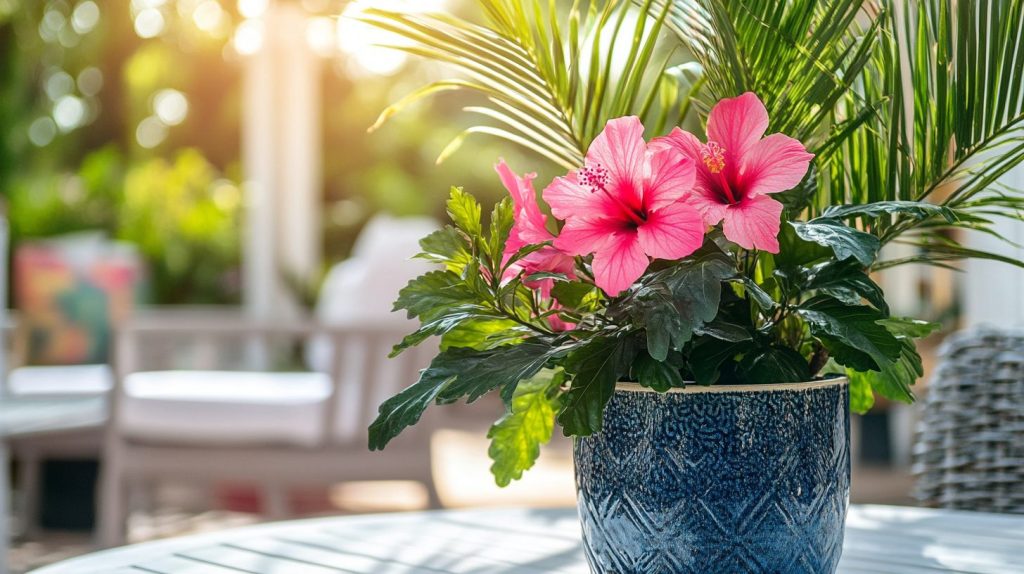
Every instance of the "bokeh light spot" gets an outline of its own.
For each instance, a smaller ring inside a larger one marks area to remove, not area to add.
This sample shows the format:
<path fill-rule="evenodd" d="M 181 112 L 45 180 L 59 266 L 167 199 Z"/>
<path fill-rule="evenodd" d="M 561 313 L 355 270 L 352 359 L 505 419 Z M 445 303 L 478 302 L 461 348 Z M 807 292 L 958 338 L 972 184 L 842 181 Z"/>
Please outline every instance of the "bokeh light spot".
<path fill-rule="evenodd" d="M 86 116 L 87 110 L 85 103 L 78 97 L 69 95 L 61 97 L 54 105 L 53 112 L 53 118 L 58 128 L 63 132 L 68 132 L 84 124 Z"/>
<path fill-rule="evenodd" d="M 316 17 L 308 20 L 306 31 L 306 39 L 309 46 L 314 52 L 322 56 L 326 56 L 332 54 L 335 48 L 335 43 L 334 32 L 335 26 L 331 19 L 326 17 Z"/>
<path fill-rule="evenodd" d="M 192 18 L 197 28 L 208 33 L 215 33 L 219 31 L 225 23 L 226 16 L 219 2 L 215 0 L 205 0 L 196 6 L 195 10 L 192 13 Z"/>
<path fill-rule="evenodd" d="M 144 148 L 149 149 L 156 147 L 166 139 L 168 132 L 167 126 L 155 116 L 149 116 L 141 121 L 138 125 L 136 131 L 136 140 L 139 145 Z"/>
<path fill-rule="evenodd" d="M 75 86 L 73 78 L 66 72 L 60 69 L 52 69 L 54 70 L 45 77 L 43 89 L 51 101 L 56 101 L 62 97 L 71 93 Z"/>
<path fill-rule="evenodd" d="M 52 142 L 57 133 L 57 127 L 53 120 L 49 117 L 40 117 L 33 121 L 28 128 L 28 137 L 31 143 L 39 147 L 43 147 Z"/>
<path fill-rule="evenodd" d="M 257 18 L 261 16 L 266 12 L 269 3 L 268 0 L 238 0 L 238 9 L 240 14 L 245 18 Z"/>
<path fill-rule="evenodd" d="M 153 38 L 159 35 L 163 32 L 165 25 L 165 21 L 161 12 L 154 8 L 147 8 L 140 11 L 134 20 L 134 27 L 138 36 L 145 39 Z"/>
<path fill-rule="evenodd" d="M 153 102 L 153 109 L 156 115 L 165 125 L 172 126 L 180 124 L 184 120 L 187 115 L 189 107 L 187 99 L 184 94 L 179 91 L 171 89 L 160 90 L 154 97 Z"/>
<path fill-rule="evenodd" d="M 257 53 L 261 48 L 263 44 L 263 24 L 261 20 L 255 19 L 243 21 L 236 29 L 233 41 L 234 48 L 240 55 L 251 55 Z"/>
<path fill-rule="evenodd" d="M 85 34 L 93 30 L 99 22 L 100 18 L 100 10 L 98 5 L 92 0 L 85 0 L 77 5 L 72 13 L 71 21 L 74 29 L 78 34 Z"/>
<path fill-rule="evenodd" d="M 82 70 L 77 77 L 77 85 L 79 90 L 82 94 L 90 97 L 98 94 L 103 86 L 103 75 L 100 69 L 94 66 L 90 66 Z"/>

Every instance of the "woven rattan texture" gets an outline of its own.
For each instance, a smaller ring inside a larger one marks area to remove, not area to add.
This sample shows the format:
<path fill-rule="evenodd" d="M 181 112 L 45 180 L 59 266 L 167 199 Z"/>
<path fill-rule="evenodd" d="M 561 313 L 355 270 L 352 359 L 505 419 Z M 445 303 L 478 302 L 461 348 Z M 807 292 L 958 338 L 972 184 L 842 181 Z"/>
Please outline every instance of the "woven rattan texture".
<path fill-rule="evenodd" d="M 1005 513 L 1024 514 L 1024 330 L 975 329 L 958 333 L 949 337 L 940 350 L 941 362 L 930 381 L 914 449 L 914 472 L 917 477 L 916 497 L 926 506 Z"/>

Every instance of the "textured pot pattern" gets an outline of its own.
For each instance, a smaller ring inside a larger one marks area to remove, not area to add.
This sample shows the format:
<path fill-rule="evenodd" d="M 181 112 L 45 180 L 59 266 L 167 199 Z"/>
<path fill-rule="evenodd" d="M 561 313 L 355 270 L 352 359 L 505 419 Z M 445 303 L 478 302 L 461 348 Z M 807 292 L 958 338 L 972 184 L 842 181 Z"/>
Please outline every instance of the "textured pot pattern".
<path fill-rule="evenodd" d="M 793 573 L 826 574 L 835 571 L 840 556 L 849 491 L 849 401 L 846 380 L 837 380 L 791 385 L 695 388 L 663 394 L 646 391 L 635 385 L 620 385 L 606 408 L 602 433 L 576 440 L 575 453 L 578 502 L 586 553 L 593 572 L 601 574 L 754 573 Z"/>

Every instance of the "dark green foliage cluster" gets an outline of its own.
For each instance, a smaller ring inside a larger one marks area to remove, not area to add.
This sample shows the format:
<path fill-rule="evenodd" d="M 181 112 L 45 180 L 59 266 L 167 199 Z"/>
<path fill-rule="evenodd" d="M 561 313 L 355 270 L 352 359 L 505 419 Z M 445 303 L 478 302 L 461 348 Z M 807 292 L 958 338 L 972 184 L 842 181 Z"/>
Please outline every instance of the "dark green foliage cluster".
<path fill-rule="evenodd" d="M 687 384 L 759 384 L 803 382 L 818 376 L 850 373 L 855 410 L 867 410 L 875 392 L 893 400 L 912 401 L 911 387 L 922 370 L 913 339 L 929 334 L 935 325 L 890 316 L 879 288 L 866 271 L 877 255 L 878 240 L 830 216 L 784 226 L 780 255 L 740 250 L 713 231 L 699 251 L 679 262 L 659 262 L 628 291 L 610 299 L 588 281 L 589 261 L 578 259 L 579 280 L 551 273 L 546 276 L 557 281 L 551 301 L 523 285 L 524 276 L 502 281 L 510 265 L 542 246 L 529 246 L 505 261 L 502 255 L 512 222 L 512 205 L 508 198 L 494 207 L 487 232 L 481 222 L 482 208 L 471 195 L 453 188 L 448 208 L 453 224 L 423 239 L 421 256 L 444 267 L 413 280 L 401 293 L 395 307 L 420 320 L 422 326 L 395 348 L 395 353 L 429 340 L 440 340 L 441 351 L 417 382 L 381 406 L 379 417 L 370 428 L 370 448 L 382 448 L 405 428 L 416 423 L 427 406 L 473 400 L 497 391 L 507 405 L 507 414 L 491 429 L 493 469 L 500 484 L 506 484 L 531 466 L 557 421 L 566 436 L 586 436 L 601 429 L 603 410 L 619 381 L 631 380 L 660 392 Z M 576 328 L 555 332 L 547 319 L 556 315 Z M 883 210 L 894 207 L 875 203 L 862 211 Z"/>

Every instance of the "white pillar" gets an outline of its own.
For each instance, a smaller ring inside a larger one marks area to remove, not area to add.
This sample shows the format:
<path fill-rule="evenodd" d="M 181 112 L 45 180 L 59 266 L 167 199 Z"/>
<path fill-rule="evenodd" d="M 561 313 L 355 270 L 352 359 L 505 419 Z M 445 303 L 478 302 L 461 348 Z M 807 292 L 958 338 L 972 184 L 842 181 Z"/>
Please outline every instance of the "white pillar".
<path fill-rule="evenodd" d="M 322 234 L 319 216 L 321 200 L 320 60 L 306 42 L 306 17 L 300 8 L 290 3 L 279 5 L 272 2 L 262 16 L 263 41 L 258 51 L 246 57 L 244 65 L 243 95 L 242 153 L 245 176 L 246 212 L 243 260 L 243 302 L 248 317 L 261 320 L 280 320 L 295 315 L 298 309 L 296 301 L 287 287 L 286 276 L 306 281 L 314 279 L 320 267 Z"/>
<path fill-rule="evenodd" d="M 280 168 L 278 174 L 277 212 L 281 217 L 278 229 L 278 264 L 281 271 L 305 281 L 315 280 L 320 270 L 322 233 L 320 216 L 322 212 L 321 119 L 321 59 L 312 50 L 306 40 L 307 18 L 297 3 L 289 3 L 278 9 L 272 25 L 276 32 L 274 53 L 278 59 L 278 136 Z"/>
<path fill-rule="evenodd" d="M 1000 262 L 981 260 L 969 260 L 966 265 L 963 294 L 964 324 L 968 327 L 983 325 L 999 327 L 1019 327 L 1024 325 L 1024 269 Z M 967 243 L 972 248 L 995 252 L 1020 260 L 1024 260 L 1024 248 L 1012 245 L 984 233 L 970 233 Z M 1024 223 L 999 217 L 995 222 L 995 230 L 1014 243 L 1024 246 Z M 1004 183 L 1017 189 L 1024 189 L 1024 166 L 1018 166 L 1002 178 Z"/>

